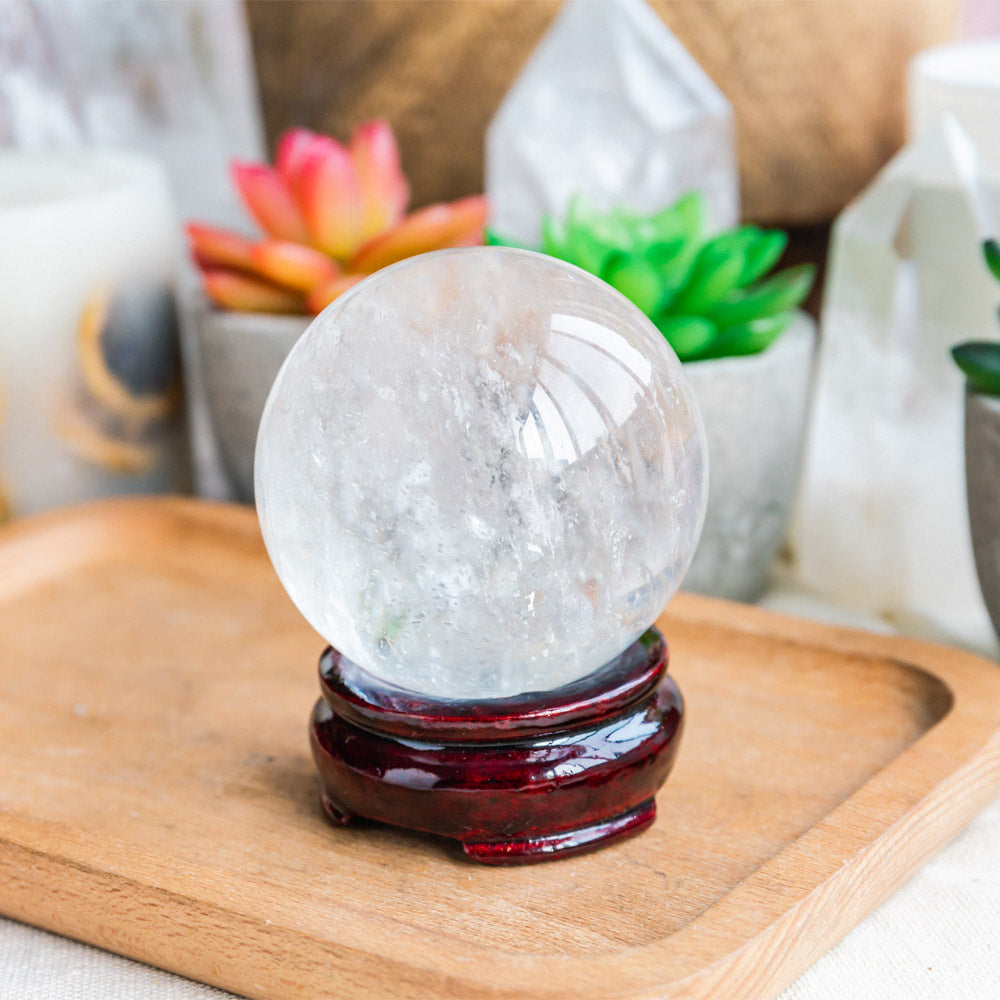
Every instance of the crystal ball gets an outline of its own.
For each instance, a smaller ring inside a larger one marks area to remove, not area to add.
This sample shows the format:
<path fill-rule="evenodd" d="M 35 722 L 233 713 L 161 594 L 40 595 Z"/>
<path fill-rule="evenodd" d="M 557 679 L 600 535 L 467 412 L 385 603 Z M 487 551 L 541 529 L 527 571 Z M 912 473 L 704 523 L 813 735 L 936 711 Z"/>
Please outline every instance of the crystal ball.
<path fill-rule="evenodd" d="M 562 261 L 527 251 L 481 246 L 419 255 L 376 273 L 333 302 L 314 321 L 289 354 L 271 390 L 260 425 L 255 462 L 255 494 L 264 540 L 279 578 L 304 617 L 333 647 L 384 682 L 438 698 L 477 700 L 550 690 L 589 674 L 622 652 L 649 627 L 678 587 L 692 557 L 703 522 L 707 489 L 707 448 L 697 402 L 680 363 L 660 332 L 635 306 L 601 280 Z"/>

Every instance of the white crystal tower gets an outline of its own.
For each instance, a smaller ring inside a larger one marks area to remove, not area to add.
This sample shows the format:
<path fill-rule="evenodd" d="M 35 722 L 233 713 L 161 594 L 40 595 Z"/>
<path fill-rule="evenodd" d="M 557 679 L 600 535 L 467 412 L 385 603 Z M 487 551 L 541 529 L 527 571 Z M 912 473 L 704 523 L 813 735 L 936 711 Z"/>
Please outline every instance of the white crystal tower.
<path fill-rule="evenodd" d="M 621 652 L 651 624 L 679 584 L 693 553 L 704 517 L 707 454 L 701 419 L 682 367 L 662 336 L 638 309 L 600 280 L 555 259 L 523 251 L 478 248 L 426 254 L 377 273 L 325 309 L 294 348 L 275 382 L 259 429 L 255 490 L 265 543 L 283 585 L 308 620 L 335 648 L 382 679 L 429 695 L 477 699 L 550 689 L 584 676 Z"/>
<path fill-rule="evenodd" d="M 992 228 L 986 216 L 991 202 L 989 185 L 976 171 L 975 153 L 954 120 L 945 122 L 900 153 L 835 223 L 825 295 L 819 372 L 802 489 L 794 533 L 795 571 L 800 583 L 839 602 L 876 613 L 908 630 L 989 647 L 993 639 L 973 567 L 966 509 L 962 438 L 963 378 L 949 356 L 950 346 L 967 339 L 997 339 L 996 309 L 1000 296 L 981 259 L 981 240 Z"/>
<path fill-rule="evenodd" d="M 491 227 L 503 236 L 538 246 L 543 215 L 563 216 L 572 197 L 582 192 L 604 210 L 621 204 L 654 213 L 690 189 L 700 189 L 707 195 L 713 225 L 722 229 L 738 219 L 738 179 L 733 144 L 732 110 L 727 100 L 644 0 L 570 0 L 529 60 L 493 119 L 487 135 L 486 186 L 491 205 Z"/>

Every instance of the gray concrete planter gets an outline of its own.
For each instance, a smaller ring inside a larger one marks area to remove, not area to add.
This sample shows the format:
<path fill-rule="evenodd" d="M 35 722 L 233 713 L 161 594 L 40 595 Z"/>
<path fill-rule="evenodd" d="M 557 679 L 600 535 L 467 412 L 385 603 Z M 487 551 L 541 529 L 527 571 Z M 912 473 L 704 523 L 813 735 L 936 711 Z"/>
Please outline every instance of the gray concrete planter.
<path fill-rule="evenodd" d="M 233 488 L 235 499 L 248 503 L 253 501 L 253 460 L 258 426 L 270 388 L 288 352 L 310 323 L 313 317 L 227 312 L 204 306 L 198 309 L 193 326 L 197 349 L 200 379 L 220 460 Z"/>
<path fill-rule="evenodd" d="M 967 389 L 965 411 L 965 449 L 967 492 L 971 533 L 977 573 L 982 593 L 996 632 L 1000 637 L 1000 398 Z"/>
<path fill-rule="evenodd" d="M 682 584 L 684 589 L 744 601 L 755 601 L 765 589 L 769 567 L 785 537 L 800 473 L 816 339 L 815 323 L 802 313 L 771 347 L 759 355 L 688 363 L 685 367 L 701 406 L 709 447 L 709 495 L 704 531 L 692 564 Z"/>

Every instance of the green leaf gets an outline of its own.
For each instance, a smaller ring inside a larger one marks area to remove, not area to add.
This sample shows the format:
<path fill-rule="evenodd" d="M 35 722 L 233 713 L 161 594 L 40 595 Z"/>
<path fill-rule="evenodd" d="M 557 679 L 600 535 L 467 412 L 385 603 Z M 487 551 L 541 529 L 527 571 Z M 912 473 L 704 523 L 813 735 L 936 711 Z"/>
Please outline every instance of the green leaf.
<path fill-rule="evenodd" d="M 624 227 L 628 235 L 628 245 L 635 253 L 642 253 L 651 245 L 657 242 L 659 238 L 659 233 L 652 219 L 634 216 L 619 215 L 618 223 Z"/>
<path fill-rule="evenodd" d="M 618 228 L 625 231 L 626 241 L 623 248 L 629 248 L 637 252 L 644 252 L 657 243 L 700 243 L 707 220 L 707 206 L 703 195 L 699 192 L 690 192 L 653 216 L 644 216 L 619 207 L 613 214 Z"/>
<path fill-rule="evenodd" d="M 970 341 L 954 346 L 951 352 L 955 361 L 966 377 L 969 385 L 977 391 L 992 395 L 1000 395 L 1000 342 Z"/>
<path fill-rule="evenodd" d="M 748 253 L 758 240 L 762 232 L 756 226 L 740 226 L 722 232 L 704 243 L 705 248 L 711 247 L 716 251 L 727 254 L 739 254 L 745 259 Z"/>
<path fill-rule="evenodd" d="M 997 280 L 1000 281 L 1000 243 L 995 239 L 985 240 L 983 247 L 983 252 L 986 263 L 990 271 Z"/>
<path fill-rule="evenodd" d="M 638 250 L 649 241 L 652 228 L 650 218 L 638 214 L 620 205 L 604 219 L 594 221 L 594 229 L 604 238 L 625 250 Z"/>
<path fill-rule="evenodd" d="M 524 244 L 507 237 L 501 235 L 491 228 L 487 227 L 484 231 L 484 244 L 488 246 L 507 247 L 528 250 L 534 249 Z"/>
<path fill-rule="evenodd" d="M 815 269 L 812 264 L 803 264 L 785 270 L 751 287 L 732 291 L 721 300 L 706 310 L 706 314 L 722 328 L 726 328 L 746 323 L 754 319 L 788 311 L 797 307 L 807 296 L 813 284 Z"/>
<path fill-rule="evenodd" d="M 567 230 L 577 225 L 587 227 L 600 218 L 601 214 L 588 196 L 579 193 L 572 196 L 569 202 L 566 214 Z"/>
<path fill-rule="evenodd" d="M 696 190 L 683 195 L 670 206 L 650 219 L 656 234 L 654 242 L 668 242 L 679 239 L 689 242 L 694 241 L 701 241 L 708 221 L 708 208 L 706 198 L 702 192 Z"/>
<path fill-rule="evenodd" d="M 639 306 L 648 315 L 686 319 L 671 330 L 683 354 L 701 342 L 707 329 L 728 329 L 796 307 L 812 286 L 813 268 L 807 265 L 761 280 L 776 264 L 787 244 L 787 234 L 750 225 L 733 228 L 706 240 L 708 210 L 705 195 L 693 190 L 653 216 L 646 216 L 622 206 L 606 213 L 581 194 L 571 199 L 564 222 L 546 216 L 542 226 L 542 252 L 561 258 L 605 279 Z M 518 245 L 490 231 L 486 239 L 493 245 Z M 707 320 L 693 327 L 689 321 L 696 318 Z"/>
<path fill-rule="evenodd" d="M 666 295 L 667 290 L 660 270 L 644 257 L 615 254 L 607 262 L 601 274 L 605 280 L 634 303 L 646 316 L 651 316 L 656 312 Z"/>
<path fill-rule="evenodd" d="M 577 195 L 571 200 L 567 217 L 567 231 L 570 236 L 577 230 L 589 232 L 594 239 L 612 248 L 627 250 L 631 248 L 632 242 L 630 223 L 632 218 L 627 209 L 618 208 L 603 214 L 588 197 Z"/>
<path fill-rule="evenodd" d="M 702 317 L 686 316 L 668 316 L 660 319 L 656 324 L 681 361 L 690 360 L 708 347 L 717 335 L 717 329 L 714 324 Z"/>
<path fill-rule="evenodd" d="M 781 230 L 758 231 L 757 238 L 746 254 L 746 264 L 740 282 L 742 286 L 747 286 L 761 278 L 775 266 L 784 252 L 788 242 L 788 234 Z"/>
<path fill-rule="evenodd" d="M 744 266 L 744 257 L 742 253 L 733 253 L 708 243 L 699 251 L 688 279 L 671 304 L 670 309 L 674 314 L 693 315 L 706 313 L 728 294 L 736 288 Z"/>
<path fill-rule="evenodd" d="M 669 243 L 655 243 L 645 251 L 645 258 L 659 273 L 663 296 L 658 305 L 658 312 L 671 311 L 674 298 L 688 281 L 698 254 L 698 243 L 679 239 Z"/>
<path fill-rule="evenodd" d="M 591 203 L 585 198 L 577 196 L 571 202 L 565 225 L 565 259 L 596 275 L 600 275 L 608 258 L 614 253 L 630 251 L 631 243 L 627 229 L 612 215 L 600 215 Z"/>
<path fill-rule="evenodd" d="M 568 231 L 566 247 L 569 261 L 596 275 L 600 274 L 606 260 L 613 251 L 610 247 L 598 240 L 588 229 L 578 228 Z"/>
<path fill-rule="evenodd" d="M 700 245 L 695 241 L 679 238 L 672 241 L 656 242 L 648 246 L 644 252 L 645 257 L 662 272 L 666 281 L 677 286 L 686 282 L 700 250 Z"/>
<path fill-rule="evenodd" d="M 566 244 L 566 234 L 564 225 L 552 216 L 544 216 L 541 226 L 542 236 L 542 252 L 549 255 L 572 263 Z"/>
<path fill-rule="evenodd" d="M 776 315 L 763 317 L 722 330 L 715 339 L 691 360 L 705 360 L 724 357 L 753 355 L 761 352 L 771 345 L 790 323 L 794 315 L 791 311 Z"/>

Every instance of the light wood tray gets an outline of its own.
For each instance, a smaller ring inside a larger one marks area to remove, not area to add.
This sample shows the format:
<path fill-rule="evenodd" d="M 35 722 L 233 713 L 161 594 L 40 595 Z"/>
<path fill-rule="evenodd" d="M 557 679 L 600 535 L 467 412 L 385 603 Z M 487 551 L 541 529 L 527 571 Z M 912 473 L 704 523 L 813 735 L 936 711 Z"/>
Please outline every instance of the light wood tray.
<path fill-rule="evenodd" d="M 251 997 L 770 997 L 792 980 L 964 825 L 1000 784 L 1000 669 L 954 650 L 808 624 L 741 606 L 681 594 L 661 621 L 672 648 L 672 669 L 687 697 L 688 724 L 677 767 L 658 799 L 659 819 L 643 836 L 590 856 L 519 869 L 486 869 L 465 861 L 448 842 L 372 825 L 333 830 L 321 817 L 306 731 L 322 644 L 289 604 L 269 567 L 251 511 L 174 500 L 107 503 L 23 522 L 0 535 L 0 912 Z"/>

